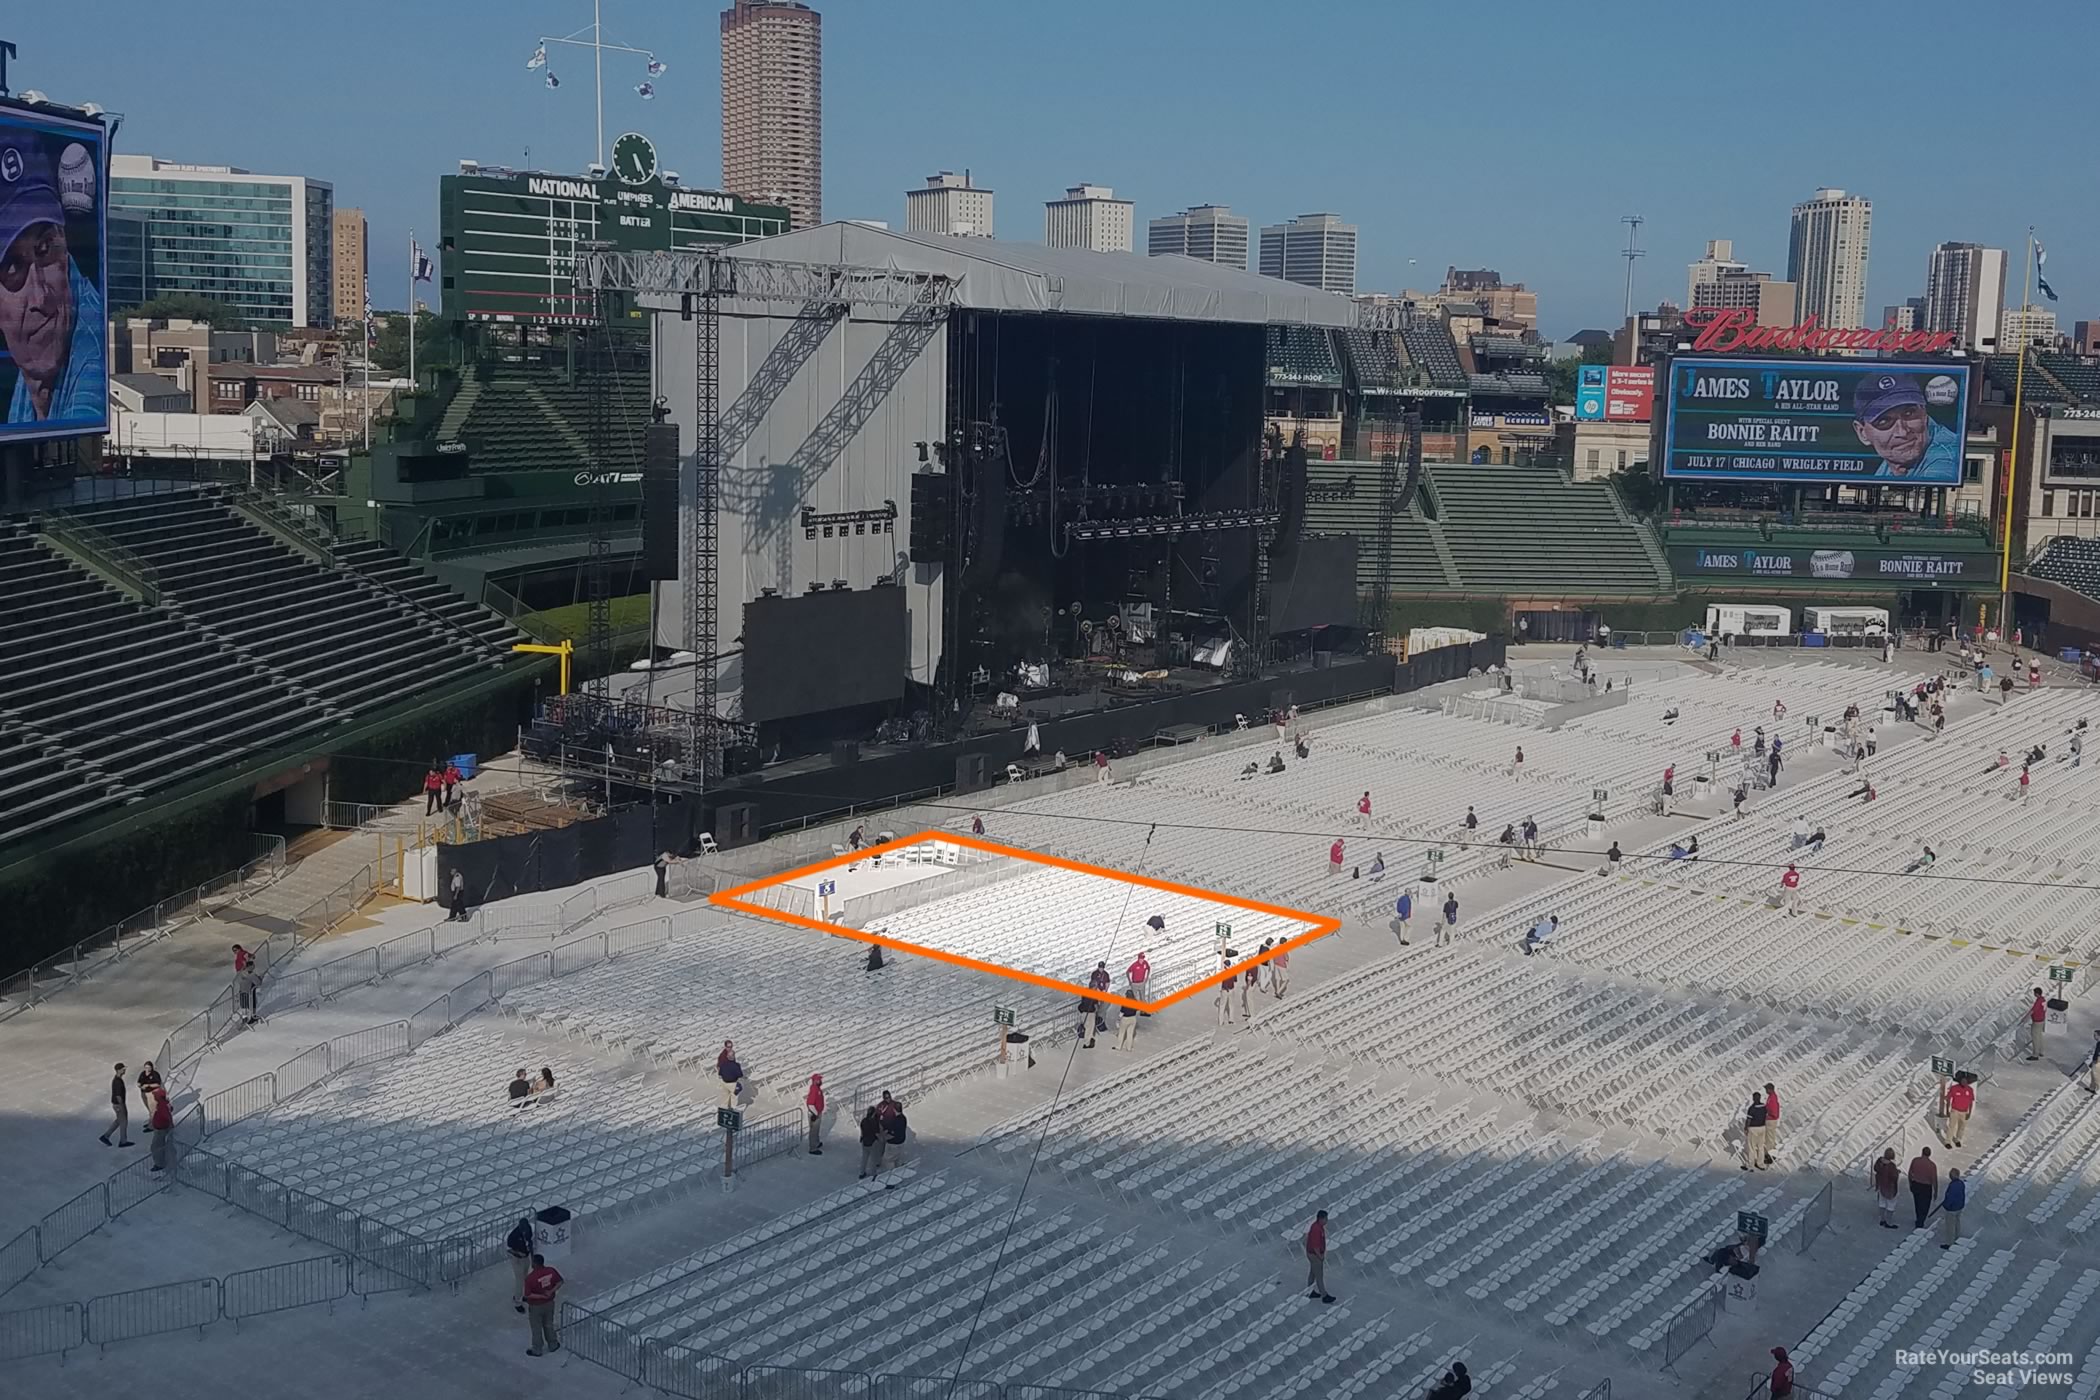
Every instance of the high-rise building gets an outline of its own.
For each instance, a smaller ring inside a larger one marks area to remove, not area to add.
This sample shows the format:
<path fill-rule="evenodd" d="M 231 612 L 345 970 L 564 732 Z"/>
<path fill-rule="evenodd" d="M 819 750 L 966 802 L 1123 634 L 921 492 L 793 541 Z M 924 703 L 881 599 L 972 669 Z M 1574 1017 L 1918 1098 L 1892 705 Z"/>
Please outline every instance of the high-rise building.
<path fill-rule="evenodd" d="M 1930 254 L 1921 330 L 1953 332 L 1962 348 L 1989 352 L 1998 349 L 1999 323 L 2003 308 L 2006 267 L 2006 250 L 1971 243 L 1949 242 L 1937 244 Z"/>
<path fill-rule="evenodd" d="M 339 318 L 346 324 L 353 323 L 359 317 L 366 302 L 369 261 L 366 219 L 359 208 L 338 208 L 333 218 L 332 297 Z"/>
<path fill-rule="evenodd" d="M 1179 255 L 1247 270 L 1249 256 L 1250 222 L 1246 217 L 1233 214 L 1227 206 L 1199 205 L 1173 215 L 1151 220 L 1148 227 L 1148 256 Z"/>
<path fill-rule="evenodd" d="M 2070 349 L 2075 353 L 2082 356 L 2100 355 L 2100 321 L 2086 320 L 2074 321 Z"/>
<path fill-rule="evenodd" d="M 2005 308 L 2000 316 L 1998 349 L 2005 353 L 2014 353 L 2029 345 L 2038 350 L 2054 350 L 2059 342 L 2057 319 L 2053 311 L 2040 307 Z"/>
<path fill-rule="evenodd" d="M 1747 265 L 1733 259 L 1732 240 L 1724 239 L 1707 240 L 1704 256 L 1688 265 L 1688 277 L 1686 305 L 1690 307 L 1700 307 L 1699 289 L 1718 280 L 1724 272 L 1748 272 Z"/>
<path fill-rule="evenodd" d="M 906 227 L 908 232 L 966 235 L 990 238 L 994 236 L 994 191 L 974 185 L 968 171 L 960 175 L 946 170 L 927 178 L 926 187 L 906 191 Z"/>
<path fill-rule="evenodd" d="M 1787 279 L 1797 286 L 1797 311 L 1804 320 L 1812 314 L 1824 328 L 1863 328 L 1871 223 L 1871 203 L 1863 197 L 1851 196 L 1840 188 L 1819 188 L 1811 200 L 1793 206 Z"/>
<path fill-rule="evenodd" d="M 807 5 L 789 0 L 739 0 L 720 16 L 722 51 L 722 165 L 724 185 L 730 192 L 789 207 L 793 227 L 811 227 L 822 220 L 821 15 Z"/>
<path fill-rule="evenodd" d="M 1330 213 L 1308 213 L 1282 224 L 1261 227 L 1259 238 L 1259 274 L 1353 296 L 1356 283 L 1358 230 Z"/>
<path fill-rule="evenodd" d="M 1111 187 L 1083 184 L 1069 188 L 1064 198 L 1045 203 L 1045 242 L 1052 248 L 1078 247 L 1102 251 L 1133 251 L 1133 201 L 1115 199 Z"/>
<path fill-rule="evenodd" d="M 1884 305 L 1880 327 L 1885 330 L 1914 331 L 1923 329 L 1925 316 L 1925 297 L 1912 297 L 1901 303 Z"/>
<path fill-rule="evenodd" d="M 333 188 L 330 184 L 304 177 L 260 174 L 230 166 L 180 164 L 148 155 L 117 154 L 110 160 L 108 302 L 113 313 L 169 293 L 190 293 L 224 303 L 256 326 L 265 328 L 330 327 L 335 321 Z"/>
<path fill-rule="evenodd" d="M 1697 309 L 1734 309 L 1752 311 L 1756 325 L 1784 327 L 1795 324 L 1797 287 L 1792 282 L 1774 279 L 1769 273 L 1750 270 L 1739 263 L 1721 266 L 1713 278 L 1691 284 L 1691 307 Z"/>

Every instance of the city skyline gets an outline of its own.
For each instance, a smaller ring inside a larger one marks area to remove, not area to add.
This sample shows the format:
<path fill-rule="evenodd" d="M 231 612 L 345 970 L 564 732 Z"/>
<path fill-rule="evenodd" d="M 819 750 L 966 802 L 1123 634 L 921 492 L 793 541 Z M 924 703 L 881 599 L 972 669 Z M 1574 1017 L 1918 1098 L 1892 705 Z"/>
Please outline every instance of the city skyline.
<path fill-rule="evenodd" d="M 1420 267 L 1489 266 L 1538 290 L 1547 338 L 1618 324 L 1624 274 L 1621 213 L 1646 216 L 1635 303 L 1677 298 L 1683 270 L 1710 237 L 1731 237 L 1740 261 L 1784 275 L 1790 208 L 1824 184 L 1847 188 L 1875 203 L 1866 306 L 1920 296 L 1932 247 L 1961 240 L 2007 249 L 2007 305 L 2019 305 L 2027 224 L 2047 240 L 2064 322 L 2100 309 L 2100 189 L 2065 173 L 2085 168 L 2072 122 L 2029 125 L 2019 142 L 1992 140 L 1978 126 L 1877 146 L 1865 134 L 1888 124 L 1884 87 L 1833 81 L 1814 104 L 1769 104 L 1715 87 L 1715 111 L 1754 109 L 1754 136 L 1719 139 L 1711 123 L 1596 119 L 1596 131 L 1649 148 L 1637 159 L 1586 160 L 1565 109 L 1563 75 L 1591 62 L 1685 71 L 1706 60 L 1696 18 L 1659 5 L 1629 4 L 1605 26 L 1545 5 L 1515 7 L 1505 93 L 1490 112 L 1431 64 L 1400 104 L 1379 84 L 1329 86 L 1332 142 L 1199 98 L 1285 70 L 1316 72 L 1370 46 L 1420 49 L 1464 40 L 1463 16 L 1343 3 L 1346 53 L 1307 34 L 1258 32 L 1262 8 L 1236 0 L 1205 6 L 1128 7 L 1078 0 L 1056 19 L 938 0 L 899 11 L 836 0 L 815 5 L 826 25 L 824 215 L 904 223 L 901 193 L 930 170 L 972 168 L 981 182 L 1033 206 L 1085 176 L 1135 202 L 1138 223 L 1204 203 L 1227 204 L 1259 227 L 1327 208 L 1361 229 L 1358 289 L 1391 292 L 1424 280 Z M 117 22 L 134 42 L 108 47 L 109 13 L 52 12 L 16 40 L 13 85 L 126 113 L 115 148 L 182 161 L 294 172 L 327 182 L 369 218 L 375 295 L 387 304 L 410 228 L 435 229 L 437 180 L 463 158 L 579 173 L 593 151 L 591 82 L 580 66 L 550 91 L 522 63 L 538 33 L 569 33 L 591 16 L 576 0 L 525 0 L 500 19 L 376 0 L 355 21 L 297 11 L 246 31 L 320 46 L 361 76 L 349 107 L 317 101 L 266 122 L 234 118 L 235 104 L 196 101 L 199 82 L 241 83 L 238 45 L 153 7 L 121 0 Z M 669 64 L 645 102 L 607 68 L 606 131 L 644 130 L 690 187 L 720 187 L 720 9 L 605 0 L 607 37 L 651 49 Z M 1874 51 L 1890 72 L 1926 71 L 1945 50 L 1981 65 L 2023 63 L 2038 91 L 2072 90 L 2080 36 L 2100 37 L 2094 15 L 2071 5 L 2038 5 L 2034 18 L 2060 40 L 2037 49 L 1958 6 L 1933 4 L 1895 31 L 1851 11 L 1808 10 L 1833 51 Z M 1410 186 L 1408 149 L 1455 148 L 1512 178 L 1479 199 L 1441 179 L 1433 198 Z M 893 80 L 932 47 L 961 57 L 936 103 Z M 1389 131 L 1386 160 L 1365 161 L 1360 142 L 1368 129 Z M 1030 65 L 992 63 L 998 53 L 1026 50 Z M 1760 12 L 1776 30 L 1796 6 Z M 444 101 L 375 100 L 398 90 Z"/>

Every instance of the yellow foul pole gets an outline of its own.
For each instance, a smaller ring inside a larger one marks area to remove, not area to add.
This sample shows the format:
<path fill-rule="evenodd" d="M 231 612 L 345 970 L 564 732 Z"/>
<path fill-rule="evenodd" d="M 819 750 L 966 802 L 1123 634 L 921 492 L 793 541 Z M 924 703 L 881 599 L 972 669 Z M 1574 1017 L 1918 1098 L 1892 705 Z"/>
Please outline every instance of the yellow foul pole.
<path fill-rule="evenodd" d="M 2019 467 L 2019 455 L 2024 399 L 2024 370 L 2027 357 L 2030 321 L 2027 315 L 2030 306 L 2035 265 L 2033 228 L 2028 229 L 2026 270 L 2021 309 L 2022 313 L 2009 451 L 2005 469 L 2006 482 L 2001 512 L 2001 568 L 1998 625 L 2002 640 L 2010 640 L 2009 585 L 2014 499 Z"/>

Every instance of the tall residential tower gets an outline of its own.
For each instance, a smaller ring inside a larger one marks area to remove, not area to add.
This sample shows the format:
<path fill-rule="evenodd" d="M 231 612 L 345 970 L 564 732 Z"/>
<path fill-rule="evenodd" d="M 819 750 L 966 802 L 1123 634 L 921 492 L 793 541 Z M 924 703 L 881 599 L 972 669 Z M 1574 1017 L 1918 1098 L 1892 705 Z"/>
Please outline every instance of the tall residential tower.
<path fill-rule="evenodd" d="M 1199 205 L 1179 213 L 1151 220 L 1148 227 L 1148 256 L 1178 255 L 1230 266 L 1244 271 L 1248 268 L 1250 222 L 1246 217 L 1233 214 L 1227 206 Z"/>
<path fill-rule="evenodd" d="M 1955 332 L 1957 343 L 1967 350 L 1997 351 L 2004 303 L 2006 251 L 1962 241 L 1937 244 L 1930 254 L 1924 301 L 1922 330 Z"/>
<path fill-rule="evenodd" d="M 1259 274 L 1352 296 L 1356 288 L 1358 230 L 1330 213 L 1309 213 L 1279 225 L 1263 226 L 1259 236 Z"/>
<path fill-rule="evenodd" d="M 1871 203 L 1865 198 L 1848 195 L 1842 188 L 1819 188 L 1811 200 L 1793 206 L 1787 280 L 1797 286 L 1797 313 L 1804 318 L 1813 314 L 1824 328 L 1865 328 L 1865 295 L 1871 227 Z"/>
<path fill-rule="evenodd" d="M 807 5 L 786 0 L 740 0 L 720 15 L 722 50 L 722 166 L 724 187 L 734 194 L 788 206 L 794 227 L 810 227 L 822 221 L 821 15 Z"/>

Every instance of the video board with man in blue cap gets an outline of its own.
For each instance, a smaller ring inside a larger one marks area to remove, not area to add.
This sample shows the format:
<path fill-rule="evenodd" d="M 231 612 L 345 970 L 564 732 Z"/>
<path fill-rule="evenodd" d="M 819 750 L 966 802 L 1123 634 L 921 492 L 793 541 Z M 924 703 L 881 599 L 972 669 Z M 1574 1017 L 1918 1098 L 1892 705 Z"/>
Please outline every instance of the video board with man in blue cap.
<path fill-rule="evenodd" d="M 1852 480 L 1886 485 L 1957 486 L 1961 483 L 1969 368 L 1961 361 L 1928 362 L 1816 359 L 1716 359 L 1679 356 L 1670 367 L 1663 475 L 1675 479 L 1832 483 Z"/>
<path fill-rule="evenodd" d="M 42 114 L 14 104 L 0 103 L 0 406 L 0 442 L 106 432 L 109 424 L 106 288 L 106 135 L 102 126 Z"/>

